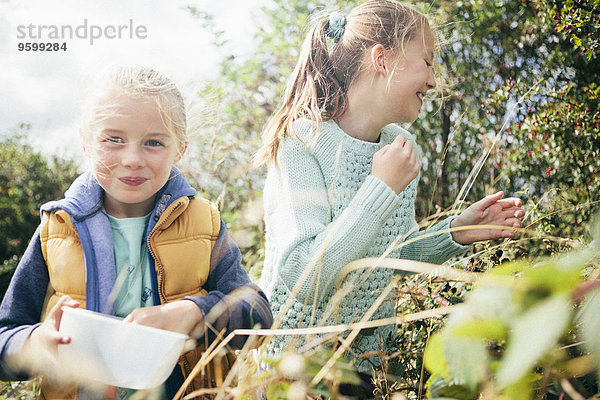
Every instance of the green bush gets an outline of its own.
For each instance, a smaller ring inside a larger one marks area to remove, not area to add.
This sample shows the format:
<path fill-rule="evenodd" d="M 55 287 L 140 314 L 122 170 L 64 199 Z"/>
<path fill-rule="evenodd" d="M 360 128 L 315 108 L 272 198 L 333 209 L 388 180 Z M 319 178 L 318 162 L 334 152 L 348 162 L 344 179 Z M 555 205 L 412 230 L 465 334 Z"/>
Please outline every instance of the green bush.
<path fill-rule="evenodd" d="M 47 157 L 26 142 L 26 136 L 30 129 L 29 125 L 22 124 L 15 131 L 7 132 L 0 136 L 0 262 L 2 262 L 0 270 L 0 298 L 4 294 L 18 261 L 27 247 L 29 241 L 40 221 L 39 209 L 42 204 L 48 201 L 63 197 L 64 192 L 72 181 L 77 175 L 77 168 L 74 162 L 61 159 L 55 156 Z"/>

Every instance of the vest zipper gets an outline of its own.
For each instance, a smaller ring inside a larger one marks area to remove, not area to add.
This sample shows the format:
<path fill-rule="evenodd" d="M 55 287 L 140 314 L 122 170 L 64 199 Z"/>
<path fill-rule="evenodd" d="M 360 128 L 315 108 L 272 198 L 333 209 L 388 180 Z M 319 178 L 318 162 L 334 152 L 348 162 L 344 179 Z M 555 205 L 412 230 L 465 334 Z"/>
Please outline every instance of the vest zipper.
<path fill-rule="evenodd" d="M 189 362 L 187 358 L 184 356 L 185 357 L 181 357 L 183 362 L 184 377 L 184 381 L 189 376 L 192 370 L 192 367 Z M 188 386 L 185 391 L 186 394 L 188 394 L 194 391 L 195 391 L 194 381 L 192 380 Z"/>
<path fill-rule="evenodd" d="M 164 291 L 164 269 L 162 265 L 158 259 L 154 250 L 152 246 L 152 239 L 154 235 L 158 230 L 159 225 L 157 224 L 153 229 L 150 234 L 148 238 L 148 249 L 154 261 L 157 272 L 157 285 L 161 302 L 161 304 L 166 304 L 167 300 Z M 182 201 L 180 199 L 177 204 L 172 208 L 167 216 L 163 221 L 161 225 L 182 205 Z M 161 218 L 165 215 L 162 213 Z"/>

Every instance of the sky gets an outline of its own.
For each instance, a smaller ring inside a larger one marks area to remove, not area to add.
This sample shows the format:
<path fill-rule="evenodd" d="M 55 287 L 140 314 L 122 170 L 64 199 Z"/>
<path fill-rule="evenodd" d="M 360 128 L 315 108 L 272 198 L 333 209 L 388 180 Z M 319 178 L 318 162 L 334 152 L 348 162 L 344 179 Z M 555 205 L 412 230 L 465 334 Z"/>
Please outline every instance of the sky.
<path fill-rule="evenodd" d="M 213 16 L 216 27 L 224 31 L 230 51 L 242 56 L 251 49 L 251 39 L 255 29 L 258 10 L 267 0 L 24 0 L 0 0 L 0 133 L 8 131 L 23 122 L 31 124 L 30 142 L 44 151 L 64 157 L 77 156 L 80 152 L 77 119 L 79 114 L 78 105 L 84 97 L 90 81 L 110 65 L 137 64 L 152 66 L 173 78 L 186 97 L 190 97 L 201 82 L 215 77 L 220 53 L 211 44 L 211 35 L 202 26 L 201 21 L 185 9 L 189 4 Z M 50 51 L 19 51 L 18 47 L 33 43 L 66 43 L 66 50 Z"/>

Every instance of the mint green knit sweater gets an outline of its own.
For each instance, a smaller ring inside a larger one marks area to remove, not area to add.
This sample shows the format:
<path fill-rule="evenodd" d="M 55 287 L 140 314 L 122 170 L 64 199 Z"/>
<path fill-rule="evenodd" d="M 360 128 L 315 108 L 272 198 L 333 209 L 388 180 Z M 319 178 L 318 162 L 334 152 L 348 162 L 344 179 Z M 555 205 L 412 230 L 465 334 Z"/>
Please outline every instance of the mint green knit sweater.
<path fill-rule="evenodd" d="M 381 256 L 397 238 L 407 240 L 423 234 L 416 225 L 414 205 L 418 176 L 398 195 L 382 181 L 370 174 L 373 155 L 400 134 L 415 142 L 410 133 L 396 125 L 388 125 L 383 129 L 378 143 L 364 142 L 345 134 L 334 121 L 322 122 L 316 142 L 311 142 L 312 121 L 300 118 L 294 125 L 297 134 L 302 141 L 286 136 L 281 143 L 277 160 L 278 166 L 269 169 L 264 189 L 264 198 L 266 233 L 265 262 L 262 272 L 261 286 L 269 298 L 274 315 L 282 318 L 279 328 L 293 328 L 357 322 L 391 281 L 394 271 L 382 268 L 370 268 L 352 272 L 344 278 L 341 285 L 335 286 L 339 273 L 347 263 L 361 258 Z M 467 248 L 454 242 L 450 233 L 442 233 L 394 250 L 388 257 L 418 260 L 440 264 Z M 393 325 L 362 332 L 353 342 L 353 349 L 361 353 L 380 350 L 380 340 L 392 333 Z M 372 319 L 388 318 L 394 316 L 394 303 L 386 300 L 377 310 Z M 289 342 L 289 337 L 275 337 L 270 344 L 270 352 L 281 352 Z M 428 229 L 428 233 L 449 228 L 449 218 Z M 356 360 L 360 370 L 370 370 L 370 365 L 363 360 Z M 336 289 L 345 290 L 341 300 L 332 299 Z M 370 357 L 369 362 L 377 364 L 381 363 L 377 357 Z M 284 307 L 290 298 L 291 303 Z"/>

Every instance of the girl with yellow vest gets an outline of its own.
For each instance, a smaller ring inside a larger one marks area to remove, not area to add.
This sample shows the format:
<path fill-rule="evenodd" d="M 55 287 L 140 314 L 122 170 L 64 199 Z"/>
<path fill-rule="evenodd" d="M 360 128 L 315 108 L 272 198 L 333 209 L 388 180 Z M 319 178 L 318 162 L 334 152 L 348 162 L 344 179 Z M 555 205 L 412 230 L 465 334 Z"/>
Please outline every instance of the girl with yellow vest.
<path fill-rule="evenodd" d="M 77 387 L 63 385 L 53 374 L 61 369 L 54 356 L 58 346 L 67 346 L 71 340 L 58 332 L 63 306 L 78 307 L 122 317 L 127 321 L 192 335 L 205 346 L 224 328 L 227 333 L 238 328 L 271 327 L 272 315 L 265 295 L 249 278 L 241 263 L 240 251 L 230 238 L 215 206 L 198 196 L 175 166 L 187 148 L 185 107 L 181 94 L 173 82 L 155 70 L 143 67 L 120 67 L 112 69 L 86 105 L 81 132 L 85 155 L 90 159 L 92 168 L 73 182 L 63 199 L 42 205 L 42 219 L 16 271 L 0 308 L 0 380 L 22 380 L 38 375 L 44 377 L 42 395 L 46 398 L 127 398 L 134 392 L 126 388 L 108 388 L 101 393 L 91 392 L 84 382 Z M 161 398 L 173 398 L 201 351 L 196 349 L 183 356 L 162 388 Z M 242 336 L 234 345 L 241 346 L 245 340 Z"/>

